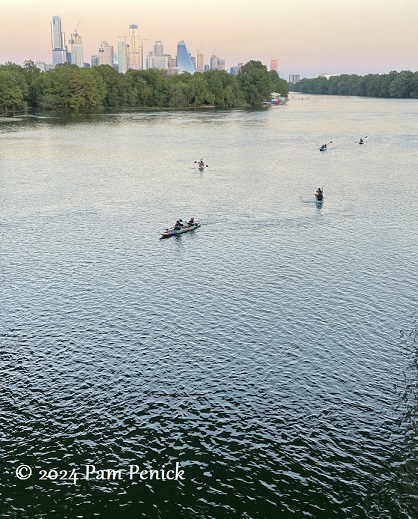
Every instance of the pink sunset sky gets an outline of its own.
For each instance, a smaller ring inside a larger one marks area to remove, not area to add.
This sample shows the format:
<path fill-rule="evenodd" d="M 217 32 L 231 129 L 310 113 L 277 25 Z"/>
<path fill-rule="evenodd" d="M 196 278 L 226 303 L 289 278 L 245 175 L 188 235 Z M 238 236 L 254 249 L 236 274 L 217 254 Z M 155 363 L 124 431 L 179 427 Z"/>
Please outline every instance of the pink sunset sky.
<path fill-rule="evenodd" d="M 130 24 L 138 24 L 141 36 L 144 40 L 144 56 L 153 49 L 154 40 L 162 40 L 165 53 L 175 55 L 177 42 L 184 39 L 192 55 L 200 51 L 205 55 L 205 64 L 209 62 L 210 55 L 215 54 L 225 61 L 227 69 L 253 59 L 261 61 L 269 67 L 272 59 L 279 60 L 279 74 L 287 80 L 289 74 L 298 74 L 302 77 L 314 77 L 321 73 L 336 74 L 347 74 L 387 73 L 392 70 L 418 70 L 418 0 L 293 0 L 286 2 L 257 2 L 253 0 L 161 0 L 155 1 L 111 0 L 0 0 L 0 62 L 13 61 L 19 64 L 28 59 L 52 62 L 50 24 L 53 15 L 60 15 L 67 42 L 75 27 L 83 38 L 84 62 L 90 62 L 91 54 L 97 54 L 101 41 L 106 41 L 116 49 L 120 36 L 128 34 Z"/>

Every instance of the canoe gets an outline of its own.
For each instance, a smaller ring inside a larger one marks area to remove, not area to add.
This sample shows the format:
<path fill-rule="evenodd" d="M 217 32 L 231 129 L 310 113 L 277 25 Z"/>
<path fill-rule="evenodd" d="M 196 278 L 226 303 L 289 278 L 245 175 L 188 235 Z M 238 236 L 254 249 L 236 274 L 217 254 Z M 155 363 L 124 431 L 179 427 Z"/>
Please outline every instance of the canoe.
<path fill-rule="evenodd" d="M 168 238 L 172 236 L 176 236 L 195 230 L 195 229 L 200 227 L 201 225 L 200 223 L 196 223 L 195 225 L 182 228 L 183 229 L 176 230 L 172 229 L 168 229 L 165 231 L 161 233 L 161 238 Z"/>
<path fill-rule="evenodd" d="M 315 194 L 316 202 L 318 203 L 322 203 L 324 199 L 323 196 L 324 195 L 319 195 L 319 196 Z"/>

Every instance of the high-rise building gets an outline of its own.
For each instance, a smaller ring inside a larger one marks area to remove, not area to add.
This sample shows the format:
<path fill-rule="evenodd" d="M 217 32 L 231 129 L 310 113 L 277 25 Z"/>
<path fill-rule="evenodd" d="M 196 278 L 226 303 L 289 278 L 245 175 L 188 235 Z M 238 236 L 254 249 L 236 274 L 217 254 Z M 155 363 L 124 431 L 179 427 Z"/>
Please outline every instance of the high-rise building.
<path fill-rule="evenodd" d="M 147 58 L 147 62 L 146 64 L 148 69 L 155 69 L 166 70 L 170 68 L 170 63 L 172 59 L 171 55 L 163 53 L 163 45 L 161 41 L 155 41 L 154 48 L 154 52 L 149 52 Z"/>
<path fill-rule="evenodd" d="M 38 60 L 35 62 L 35 66 L 42 71 L 46 71 L 46 66 L 45 62 L 42 62 Z"/>
<path fill-rule="evenodd" d="M 83 68 L 83 53 L 82 38 L 78 33 L 76 29 L 75 32 L 71 34 L 70 42 L 71 46 L 71 63 L 76 65 Z"/>
<path fill-rule="evenodd" d="M 114 63 L 113 46 L 109 45 L 106 41 L 102 41 L 104 42 L 101 42 L 101 46 L 98 51 L 98 59 L 99 65 L 109 65 L 113 67 Z"/>
<path fill-rule="evenodd" d="M 271 65 L 270 70 L 278 72 L 278 60 L 276 59 L 272 60 L 271 61 Z"/>
<path fill-rule="evenodd" d="M 176 57 L 171 57 L 171 55 L 168 59 L 168 73 L 170 74 L 174 74 L 176 71 L 177 64 L 177 60 Z"/>
<path fill-rule="evenodd" d="M 138 25 L 132 23 L 129 28 L 129 68 L 139 70 L 143 70 L 143 49 L 142 44 L 139 38 L 139 34 Z"/>
<path fill-rule="evenodd" d="M 189 53 L 186 46 L 185 42 L 183 40 L 177 43 L 177 73 L 188 72 L 193 74 L 195 70 Z"/>
<path fill-rule="evenodd" d="M 99 56 L 97 55 L 92 55 L 91 58 L 91 64 L 92 68 L 94 66 L 98 66 L 99 64 Z"/>
<path fill-rule="evenodd" d="M 242 63 L 237 63 L 239 64 L 235 67 L 231 67 L 230 70 L 230 72 L 231 74 L 236 76 L 241 70 L 244 64 Z"/>
<path fill-rule="evenodd" d="M 123 73 L 124 73 L 128 70 L 129 66 L 128 53 L 128 46 L 125 41 L 123 42 L 119 42 L 118 45 L 118 72 Z"/>
<path fill-rule="evenodd" d="M 52 56 L 53 64 L 60 64 L 65 62 L 66 58 L 66 54 L 64 42 L 66 37 L 62 31 L 61 22 L 61 16 L 53 16 L 51 24 L 51 36 L 52 52 Z"/>
<path fill-rule="evenodd" d="M 289 83 L 295 84 L 296 83 L 300 81 L 300 75 L 289 75 Z"/>
<path fill-rule="evenodd" d="M 154 48 L 154 56 L 163 56 L 163 46 L 162 41 L 155 41 Z"/>
<path fill-rule="evenodd" d="M 199 71 L 203 71 L 204 69 L 204 56 L 203 54 L 198 52 L 197 54 L 196 61 L 196 69 Z"/>
<path fill-rule="evenodd" d="M 158 69 L 162 70 L 170 68 L 169 67 L 169 60 L 171 57 L 170 55 L 156 56 L 152 53 L 149 53 L 148 57 L 147 58 L 147 68 L 150 69 Z"/>
<path fill-rule="evenodd" d="M 225 70 L 225 61 L 220 59 L 218 56 L 214 55 L 212 55 L 210 59 L 210 69 L 213 70 L 217 69 L 221 70 Z"/>

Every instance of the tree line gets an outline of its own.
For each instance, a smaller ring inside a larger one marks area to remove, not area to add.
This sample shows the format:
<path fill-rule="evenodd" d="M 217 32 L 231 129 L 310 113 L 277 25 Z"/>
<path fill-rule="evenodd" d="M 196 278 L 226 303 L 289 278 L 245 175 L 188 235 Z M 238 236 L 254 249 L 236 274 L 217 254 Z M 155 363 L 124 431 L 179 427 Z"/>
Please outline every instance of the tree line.
<path fill-rule="evenodd" d="M 418 98 L 418 72 L 404 71 L 399 72 L 393 71 L 387 74 L 369 74 L 364 76 L 354 75 L 345 75 L 332 76 L 328 78 L 321 76 L 314 78 L 306 78 L 291 86 L 292 91 L 310 94 L 355 96 L 362 96 L 388 98 Z"/>
<path fill-rule="evenodd" d="M 148 107 L 168 107 L 175 108 L 198 107 L 206 105 L 227 108 L 249 106 L 259 106 L 264 101 L 270 99 L 271 92 L 277 92 L 286 98 L 288 94 L 288 84 L 274 71 L 269 71 L 261 62 L 252 60 L 245 64 L 238 75 L 234 76 L 222 70 L 211 70 L 201 73 L 191 74 L 187 73 L 168 75 L 166 71 L 154 69 L 142 70 L 129 69 L 125 74 L 119 73 L 112 66 L 104 65 L 88 68 L 81 68 L 67 63 L 60 65 L 49 71 L 41 72 L 32 61 L 25 61 L 23 66 L 10 62 L 0 66 L 0 114 L 12 113 L 30 108 L 66 112 L 120 108 L 138 109 Z"/>

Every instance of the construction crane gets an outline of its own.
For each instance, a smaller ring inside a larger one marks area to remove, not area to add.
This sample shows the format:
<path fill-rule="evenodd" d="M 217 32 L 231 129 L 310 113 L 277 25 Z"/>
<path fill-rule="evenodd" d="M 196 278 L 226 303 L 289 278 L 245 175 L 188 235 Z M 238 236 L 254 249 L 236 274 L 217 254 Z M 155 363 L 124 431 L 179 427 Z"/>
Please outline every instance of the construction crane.
<path fill-rule="evenodd" d="M 78 28 L 80 24 L 81 20 L 80 18 L 75 28 L 73 34 L 72 32 L 71 37 L 69 41 L 70 44 L 79 43 L 79 41 L 77 40 L 80 35 L 78 33 Z M 74 40 L 74 38 L 75 36 L 76 40 Z"/>

